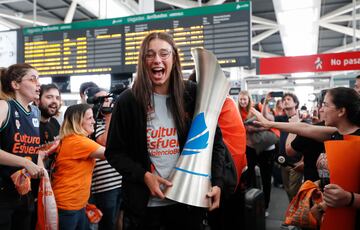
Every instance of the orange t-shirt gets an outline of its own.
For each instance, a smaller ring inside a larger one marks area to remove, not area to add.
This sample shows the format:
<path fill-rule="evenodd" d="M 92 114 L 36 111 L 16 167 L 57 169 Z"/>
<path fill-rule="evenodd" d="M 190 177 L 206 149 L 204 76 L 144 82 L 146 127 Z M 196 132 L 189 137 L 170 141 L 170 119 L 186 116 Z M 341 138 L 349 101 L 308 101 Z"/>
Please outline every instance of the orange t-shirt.
<path fill-rule="evenodd" d="M 238 182 L 240 181 L 240 177 L 244 169 L 247 165 L 246 154 L 245 155 L 246 147 L 246 131 L 243 122 L 236 104 L 232 98 L 227 97 L 223 105 L 221 112 L 219 116 L 218 123 L 222 133 L 224 143 L 230 152 L 232 156 L 237 169 L 238 177 Z"/>
<path fill-rule="evenodd" d="M 97 150 L 101 146 L 94 141 L 84 136 L 73 134 L 75 135 L 69 135 L 62 139 L 61 144 L 58 150 L 58 154 L 55 163 L 55 171 L 53 174 L 52 185 L 58 209 L 66 210 L 79 210 L 85 207 L 89 199 L 92 174 L 95 164 L 95 159 L 89 157 L 91 153 Z"/>
<path fill-rule="evenodd" d="M 243 122 L 247 119 L 249 113 L 250 112 L 246 111 L 246 108 L 242 108 L 241 106 L 240 110 L 240 114 Z"/>

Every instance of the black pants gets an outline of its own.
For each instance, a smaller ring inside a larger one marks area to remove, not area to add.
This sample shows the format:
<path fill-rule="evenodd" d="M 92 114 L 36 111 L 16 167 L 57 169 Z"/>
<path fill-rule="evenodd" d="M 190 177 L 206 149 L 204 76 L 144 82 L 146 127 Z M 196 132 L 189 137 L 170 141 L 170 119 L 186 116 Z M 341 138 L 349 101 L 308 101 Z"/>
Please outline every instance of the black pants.
<path fill-rule="evenodd" d="M 123 230 L 188 230 L 201 230 L 201 226 L 204 214 L 205 209 L 201 208 L 193 207 L 186 205 L 178 203 L 173 205 L 158 207 L 148 207 L 146 210 L 146 215 L 142 217 L 134 215 L 125 209 L 124 211 L 124 215 Z"/>
<path fill-rule="evenodd" d="M 17 193 L 17 191 L 8 191 L 0 190 L 0 230 L 31 230 L 31 216 L 34 209 L 34 200 L 30 191 L 27 195 L 22 196 Z"/>
<path fill-rule="evenodd" d="M 244 220 L 245 200 L 244 194 L 245 196 L 245 190 L 239 186 L 238 187 L 234 194 L 233 194 L 228 197 L 221 197 L 220 208 L 214 210 L 208 213 L 208 220 L 211 230 L 225 230 L 234 229 L 238 230 L 245 229 L 244 225 L 245 221 Z"/>
<path fill-rule="evenodd" d="M 260 169 L 261 178 L 262 182 L 263 190 L 265 198 L 265 209 L 267 209 L 269 205 L 270 200 L 271 188 L 271 180 L 272 172 L 274 161 L 274 156 L 276 152 L 276 150 L 275 149 L 267 151 L 262 152 L 258 154 L 256 153 L 255 149 L 252 148 L 247 146 L 246 149 L 246 153 L 248 166 L 248 170 L 247 174 L 248 176 L 247 181 L 249 187 L 256 187 L 256 183 L 255 166 L 258 165 Z"/>

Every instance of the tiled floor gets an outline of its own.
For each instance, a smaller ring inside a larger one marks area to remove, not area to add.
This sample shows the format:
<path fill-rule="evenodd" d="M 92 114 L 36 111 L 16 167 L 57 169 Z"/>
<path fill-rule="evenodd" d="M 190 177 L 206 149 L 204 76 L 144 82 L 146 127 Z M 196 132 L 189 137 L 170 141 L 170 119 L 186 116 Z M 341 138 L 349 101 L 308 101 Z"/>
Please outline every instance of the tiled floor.
<path fill-rule="evenodd" d="M 288 205 L 288 199 L 285 191 L 284 190 L 273 186 L 272 189 L 270 201 L 269 210 L 268 208 L 269 215 L 266 219 L 266 229 L 269 230 L 278 230 L 280 229 L 284 219 L 284 215 Z"/>

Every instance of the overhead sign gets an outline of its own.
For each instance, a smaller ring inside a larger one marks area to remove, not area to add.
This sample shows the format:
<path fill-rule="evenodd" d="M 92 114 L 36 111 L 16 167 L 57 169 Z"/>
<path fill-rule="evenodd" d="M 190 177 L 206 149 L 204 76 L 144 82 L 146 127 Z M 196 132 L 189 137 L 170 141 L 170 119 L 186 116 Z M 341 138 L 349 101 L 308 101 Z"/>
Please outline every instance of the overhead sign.
<path fill-rule="evenodd" d="M 155 31 L 161 31 L 171 33 L 179 49 L 180 58 L 183 68 L 192 69 L 194 65 L 190 51 L 193 48 L 202 47 L 211 51 L 216 55 L 222 67 L 241 66 L 249 66 L 251 62 L 251 1 L 240 2 L 196 8 L 177 10 L 132 16 L 128 17 L 80 22 L 42 27 L 27 28 L 23 29 L 24 41 L 24 61 L 36 67 L 41 76 L 111 73 L 135 72 L 140 45 L 144 37 L 149 33 Z"/>
<path fill-rule="evenodd" d="M 272 74 L 286 74 L 304 72 L 322 72 L 335 71 L 360 70 L 360 52 L 347 52 L 345 53 L 337 53 L 321 54 L 304 56 L 284 57 L 260 58 L 257 63 L 257 74 L 261 75 Z"/>

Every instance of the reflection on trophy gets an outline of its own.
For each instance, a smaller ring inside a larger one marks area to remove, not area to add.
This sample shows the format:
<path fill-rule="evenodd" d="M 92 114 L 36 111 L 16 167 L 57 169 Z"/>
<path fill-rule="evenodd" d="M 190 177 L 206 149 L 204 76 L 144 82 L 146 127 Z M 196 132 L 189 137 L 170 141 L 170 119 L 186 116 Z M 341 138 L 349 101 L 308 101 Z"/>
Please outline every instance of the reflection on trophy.
<path fill-rule="evenodd" d="M 169 178 L 173 185 L 165 190 L 165 196 L 170 199 L 178 202 L 200 207 L 210 207 L 210 200 L 205 196 L 211 190 L 211 169 L 212 153 L 214 137 L 218 119 L 221 109 L 229 89 L 230 85 L 219 65 L 215 56 L 209 51 L 200 48 L 196 48 L 191 51 L 195 61 L 195 67 L 198 85 L 197 91 L 196 106 L 193 121 L 183 150 L 174 169 Z"/>

